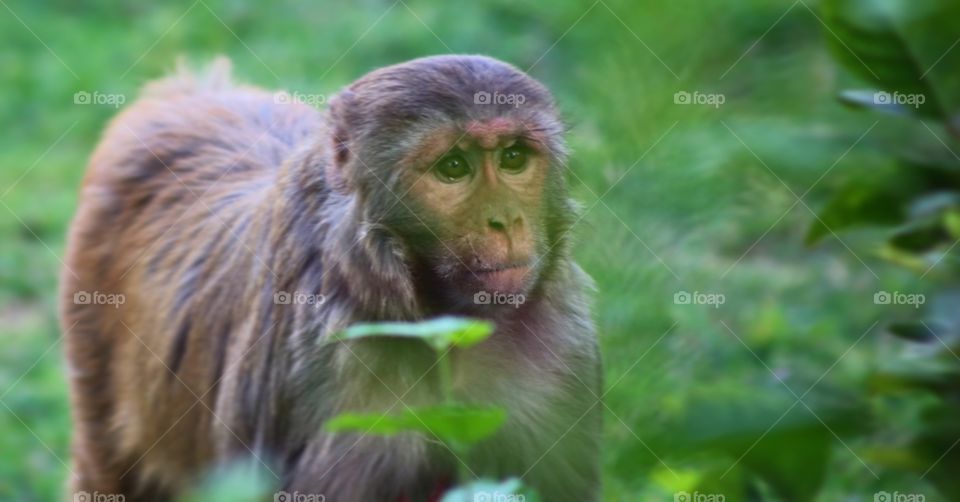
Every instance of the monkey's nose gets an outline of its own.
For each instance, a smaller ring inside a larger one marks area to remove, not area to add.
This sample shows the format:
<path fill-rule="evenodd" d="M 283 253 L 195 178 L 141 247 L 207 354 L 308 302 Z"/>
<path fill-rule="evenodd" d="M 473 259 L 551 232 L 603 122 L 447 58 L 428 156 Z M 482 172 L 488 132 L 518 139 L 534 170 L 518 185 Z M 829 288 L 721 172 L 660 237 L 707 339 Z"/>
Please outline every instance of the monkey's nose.
<path fill-rule="evenodd" d="M 503 216 L 492 216 L 487 219 L 487 223 L 490 228 L 496 231 L 507 233 L 507 232 L 521 228 L 523 225 L 523 218 L 520 216 L 516 216 L 511 219 L 511 218 Z"/>

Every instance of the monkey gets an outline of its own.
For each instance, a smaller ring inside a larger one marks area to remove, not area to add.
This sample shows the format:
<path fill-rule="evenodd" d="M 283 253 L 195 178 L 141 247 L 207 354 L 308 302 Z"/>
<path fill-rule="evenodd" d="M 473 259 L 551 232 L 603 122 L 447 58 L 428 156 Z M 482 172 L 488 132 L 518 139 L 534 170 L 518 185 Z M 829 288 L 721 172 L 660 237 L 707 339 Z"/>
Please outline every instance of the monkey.
<path fill-rule="evenodd" d="M 596 330 L 591 314 L 592 279 L 574 262 L 570 232 L 579 213 L 566 185 L 566 131 L 554 98 L 545 86 L 510 64 L 483 55 L 438 55 L 373 70 L 335 94 L 324 109 L 233 80 L 228 59 L 219 59 L 200 72 L 183 69 L 145 86 L 137 100 L 112 119 L 90 159 L 68 235 L 59 299 L 73 420 L 71 490 L 125 495 L 126 501 L 171 500 L 199 482 L 203 472 L 249 457 L 266 466 L 283 491 L 320 494 L 330 501 L 435 500 L 446 488 L 478 479 L 520 478 L 546 501 L 596 501 L 600 493 L 601 365 Z M 450 349 L 452 391 L 461 401 L 502 406 L 507 417 L 502 428 L 461 456 L 429 435 L 410 432 L 391 436 L 327 432 L 324 422 L 342 412 L 392 412 L 438 402 L 436 358 L 420 341 L 390 337 L 336 342 L 333 337 L 353 324 L 385 321 L 414 322 L 444 315 L 488 319 L 496 326 L 492 335 L 475 347 Z M 76 300 L 79 294 L 121 296 L 122 305 Z"/>

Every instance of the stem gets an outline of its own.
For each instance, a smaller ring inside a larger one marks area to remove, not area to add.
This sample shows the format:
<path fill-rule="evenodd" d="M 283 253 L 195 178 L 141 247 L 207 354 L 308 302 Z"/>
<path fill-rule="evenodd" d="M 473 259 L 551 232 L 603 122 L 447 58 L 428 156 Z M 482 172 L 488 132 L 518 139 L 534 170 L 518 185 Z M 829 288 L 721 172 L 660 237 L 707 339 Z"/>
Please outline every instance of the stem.
<path fill-rule="evenodd" d="M 449 358 L 451 350 L 448 348 L 445 352 L 437 351 L 437 359 L 441 392 L 443 399 L 443 404 L 454 404 L 453 387 L 453 381 L 452 364 Z M 456 457 L 458 483 L 466 483 L 470 478 L 470 472 L 462 459 L 466 456 L 467 448 L 457 442 L 452 441 L 447 445 Z"/>
<path fill-rule="evenodd" d="M 451 350 L 448 350 L 443 353 L 437 352 L 438 359 L 437 360 L 438 364 L 441 393 L 444 404 L 450 404 L 454 402 L 452 384 L 452 369 L 450 360 L 448 357 Z"/>
<path fill-rule="evenodd" d="M 457 484 L 465 484 L 471 482 L 471 474 L 467 467 L 464 458 L 466 455 L 466 449 L 456 442 L 452 442 L 450 446 L 457 457 Z M 471 488 L 470 500 L 473 500 L 473 494 Z"/>

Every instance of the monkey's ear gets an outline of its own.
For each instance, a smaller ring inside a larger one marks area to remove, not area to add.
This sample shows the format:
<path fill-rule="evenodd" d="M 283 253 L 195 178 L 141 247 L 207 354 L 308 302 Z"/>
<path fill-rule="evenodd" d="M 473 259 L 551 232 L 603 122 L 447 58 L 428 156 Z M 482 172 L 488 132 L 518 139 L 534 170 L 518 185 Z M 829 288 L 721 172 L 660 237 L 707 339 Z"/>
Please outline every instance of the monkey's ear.
<path fill-rule="evenodd" d="M 356 99 L 355 94 L 347 89 L 330 99 L 329 114 L 331 136 L 332 162 L 327 167 L 326 175 L 330 186 L 342 192 L 349 192 L 349 175 L 346 171 L 346 165 L 352 160 L 353 154 L 351 142 L 351 115 Z"/>

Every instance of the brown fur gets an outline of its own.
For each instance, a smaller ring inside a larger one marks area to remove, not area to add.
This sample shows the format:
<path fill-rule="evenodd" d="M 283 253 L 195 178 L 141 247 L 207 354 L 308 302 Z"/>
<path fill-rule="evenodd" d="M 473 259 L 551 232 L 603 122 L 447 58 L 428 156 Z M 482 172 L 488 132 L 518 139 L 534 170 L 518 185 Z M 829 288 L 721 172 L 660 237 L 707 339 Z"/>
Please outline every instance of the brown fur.
<path fill-rule="evenodd" d="M 324 432 L 321 425 L 330 416 L 348 410 L 396 411 L 437 400 L 432 358 L 422 345 L 403 339 L 322 345 L 328 335 L 358 321 L 415 320 L 446 313 L 491 317 L 498 327 L 491 339 L 472 349 L 452 351 L 455 393 L 463 399 L 500 405 L 509 411 L 507 426 L 463 459 L 477 475 L 498 478 L 521 475 L 549 501 L 590 500 L 598 495 L 599 357 L 585 293 L 591 281 L 570 259 L 566 236 L 574 214 L 564 186 L 562 129 L 547 90 L 516 69 L 487 57 L 445 56 L 417 60 L 372 72 L 338 95 L 327 114 L 301 104 L 278 104 L 271 93 L 230 83 L 224 61 L 200 76 L 184 72 L 149 86 L 139 100 L 113 120 L 92 158 L 70 234 L 61 303 L 66 342 L 74 423 L 74 490 L 124 493 L 129 500 L 164 500 L 191 485 L 207 469 L 251 454 L 271 467 L 283 489 L 323 494 L 331 501 L 392 500 L 429 493 L 441 479 L 454 477 L 456 462 L 448 450 L 417 434 L 388 438 Z M 491 149 L 498 140 L 490 134 L 512 128 L 533 146 L 530 170 L 498 184 L 494 176 L 478 215 L 476 198 L 424 175 L 434 160 L 461 140 Z M 533 258 L 522 305 L 481 308 L 464 301 L 475 289 L 476 268 L 519 254 Z M 478 90 L 525 93 L 525 106 L 474 106 L 471 95 Z M 125 295 L 123 306 L 74 303 L 77 291 Z M 323 305 L 277 304 L 275 294 L 282 291 L 323 295 Z M 513 230 L 486 228 L 485 211 L 505 211 L 524 226 Z"/>

